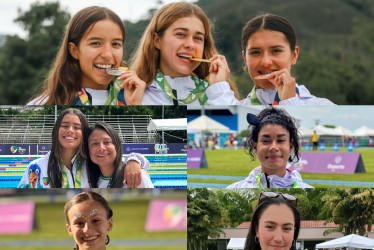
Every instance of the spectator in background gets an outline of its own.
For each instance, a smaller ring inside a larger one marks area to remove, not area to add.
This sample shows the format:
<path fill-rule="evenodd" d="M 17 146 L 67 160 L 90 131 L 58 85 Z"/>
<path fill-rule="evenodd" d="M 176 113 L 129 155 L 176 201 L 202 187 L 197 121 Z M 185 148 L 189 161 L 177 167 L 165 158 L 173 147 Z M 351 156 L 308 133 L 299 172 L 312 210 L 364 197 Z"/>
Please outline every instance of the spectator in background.
<path fill-rule="evenodd" d="M 314 131 L 314 133 L 312 135 L 312 141 L 313 149 L 314 151 L 318 149 L 318 134 L 317 136 L 316 131 Z"/>

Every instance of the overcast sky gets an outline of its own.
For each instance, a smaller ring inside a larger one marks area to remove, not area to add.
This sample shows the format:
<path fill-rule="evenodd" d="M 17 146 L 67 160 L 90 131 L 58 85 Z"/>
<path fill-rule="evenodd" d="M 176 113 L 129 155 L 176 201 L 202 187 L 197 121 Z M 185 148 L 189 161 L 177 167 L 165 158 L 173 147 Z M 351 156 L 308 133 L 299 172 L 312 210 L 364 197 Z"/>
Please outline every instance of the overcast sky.
<path fill-rule="evenodd" d="M 83 8 L 94 5 L 107 7 L 115 12 L 120 16 L 122 20 L 128 20 L 134 22 L 146 16 L 150 8 L 160 8 L 159 0 L 59 0 L 61 7 L 72 15 L 73 15 Z M 37 0 L 0 0 L 0 14 L 1 18 L 0 27 L 0 34 L 5 35 L 10 34 L 12 35 L 17 34 L 22 37 L 24 37 L 25 33 L 21 27 L 13 21 L 18 17 L 18 9 L 21 9 L 23 12 L 29 10 L 31 4 L 37 2 Z M 40 3 L 51 2 L 55 2 L 58 0 L 39 0 Z M 175 2 L 178 0 L 162 0 L 163 4 L 166 4 L 171 2 Z M 193 0 L 186 0 L 190 2 L 196 2 Z"/>

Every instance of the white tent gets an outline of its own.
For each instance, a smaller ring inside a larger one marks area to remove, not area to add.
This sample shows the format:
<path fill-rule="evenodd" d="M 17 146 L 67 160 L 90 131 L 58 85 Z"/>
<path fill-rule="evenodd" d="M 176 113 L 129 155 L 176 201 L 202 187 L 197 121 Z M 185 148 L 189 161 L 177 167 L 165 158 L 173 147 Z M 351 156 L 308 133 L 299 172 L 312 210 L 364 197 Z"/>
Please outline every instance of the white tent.
<path fill-rule="evenodd" d="M 353 134 L 351 135 L 358 137 L 370 136 L 374 136 L 374 130 L 369 128 L 365 126 L 363 126 L 355 130 Z"/>
<path fill-rule="evenodd" d="M 316 245 L 316 249 L 321 249 L 340 248 L 347 247 L 365 249 L 374 249 L 374 239 L 369 238 L 361 236 L 355 234 L 351 234 L 346 236 L 332 240 L 321 243 Z"/>
<path fill-rule="evenodd" d="M 246 238 L 231 238 L 227 246 L 227 250 L 240 250 L 244 249 Z"/>
<path fill-rule="evenodd" d="M 186 130 L 187 128 L 187 118 L 179 118 L 175 119 L 152 119 L 149 124 L 147 128 L 147 131 L 161 131 L 180 130 Z"/>
<path fill-rule="evenodd" d="M 312 136 L 314 131 L 312 130 L 314 129 L 310 129 L 305 127 L 301 127 L 299 128 L 298 129 L 298 130 L 302 137 L 308 137 Z"/>
<path fill-rule="evenodd" d="M 191 129 L 199 131 L 207 131 L 215 133 L 229 133 L 230 131 L 229 127 L 226 126 L 212 119 L 205 115 L 203 115 L 193 120 L 187 124 L 188 129 Z"/>

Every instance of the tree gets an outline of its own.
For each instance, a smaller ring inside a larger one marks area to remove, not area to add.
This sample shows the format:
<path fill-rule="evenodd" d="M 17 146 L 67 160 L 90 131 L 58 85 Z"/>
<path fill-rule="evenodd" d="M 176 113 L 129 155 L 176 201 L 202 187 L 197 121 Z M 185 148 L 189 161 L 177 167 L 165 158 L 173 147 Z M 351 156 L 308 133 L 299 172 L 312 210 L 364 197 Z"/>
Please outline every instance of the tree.
<path fill-rule="evenodd" d="M 215 238 L 219 236 L 219 234 L 224 232 L 220 228 L 224 223 L 221 212 L 222 206 L 217 202 L 217 198 L 214 192 L 210 191 L 206 188 L 199 189 L 195 189 L 187 188 L 187 200 L 188 206 L 187 213 L 188 219 L 187 226 L 188 224 L 187 233 L 187 248 L 192 250 L 199 250 L 206 249 L 209 245 L 208 237 Z"/>
<path fill-rule="evenodd" d="M 52 61 L 56 55 L 65 31 L 66 26 L 71 16 L 66 12 L 60 9 L 59 2 L 55 3 L 48 3 L 42 4 L 38 3 L 32 4 L 30 10 L 23 12 L 19 11 L 19 16 L 15 21 L 21 25 L 26 30 L 28 34 L 26 38 L 21 38 L 18 36 L 8 36 L 6 41 L 0 51 L 0 97 L 2 104 L 26 104 L 34 89 L 42 83 L 46 76 Z"/>
<path fill-rule="evenodd" d="M 374 190 L 370 189 L 331 189 L 323 196 L 322 201 L 325 202 L 321 212 L 322 215 L 326 215 L 327 218 L 325 223 L 333 222 L 338 226 L 333 229 L 329 229 L 324 232 L 324 236 L 334 232 L 341 232 L 345 235 L 347 235 L 355 233 L 363 236 L 370 232 L 373 221 L 374 209 Z"/>

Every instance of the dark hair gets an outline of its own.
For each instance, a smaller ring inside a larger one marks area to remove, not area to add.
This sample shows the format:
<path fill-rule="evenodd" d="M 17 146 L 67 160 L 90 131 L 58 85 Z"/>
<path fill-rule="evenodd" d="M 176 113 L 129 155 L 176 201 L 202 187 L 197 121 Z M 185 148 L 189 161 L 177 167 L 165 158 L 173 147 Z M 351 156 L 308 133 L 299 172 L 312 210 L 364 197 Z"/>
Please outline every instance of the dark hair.
<path fill-rule="evenodd" d="M 299 152 L 299 137 L 298 130 L 296 126 L 293 118 L 283 109 L 271 107 L 262 110 L 258 116 L 259 124 L 255 125 L 250 125 L 249 128 L 250 130 L 252 127 L 252 132 L 248 138 L 247 142 L 249 154 L 254 162 L 256 156 L 254 152 L 254 147 L 253 143 L 258 143 L 258 136 L 260 132 L 263 127 L 270 124 L 279 125 L 286 129 L 290 135 L 290 142 L 293 147 L 294 154 L 298 161 L 300 157 Z M 293 160 L 293 156 L 290 156 L 289 161 L 292 162 Z"/>
<path fill-rule="evenodd" d="M 114 163 L 114 172 L 112 176 L 112 180 L 110 186 L 112 188 L 118 188 L 123 187 L 124 173 L 124 165 L 122 161 L 122 156 L 123 152 L 122 148 L 122 144 L 119 136 L 115 129 L 110 125 L 104 122 L 98 122 L 93 126 L 91 126 L 88 130 L 85 137 L 86 148 L 87 161 L 88 177 L 90 181 L 90 188 L 98 188 L 98 181 L 100 177 L 101 173 L 100 168 L 96 163 L 92 162 L 91 158 L 89 157 L 89 153 L 88 140 L 93 131 L 99 129 L 105 131 L 111 138 L 116 150 L 116 157 Z"/>
<path fill-rule="evenodd" d="M 61 128 L 61 123 L 63 119 L 66 114 L 71 114 L 75 115 L 80 119 L 81 125 L 82 135 L 82 139 L 81 143 L 79 147 L 79 153 L 76 159 L 77 160 L 81 161 L 82 165 L 86 157 L 84 146 L 84 140 L 83 138 L 85 133 L 89 127 L 88 122 L 84 114 L 80 110 L 73 108 L 69 108 L 62 111 L 59 115 L 56 121 L 52 130 L 52 140 L 51 151 L 48 162 L 48 166 L 47 170 L 48 178 L 50 182 L 50 188 L 62 188 L 62 178 L 63 168 L 60 163 L 62 153 L 62 149 L 58 138 L 59 132 L 60 126 Z"/>
<path fill-rule="evenodd" d="M 74 15 L 70 21 L 57 56 L 47 78 L 44 83 L 43 93 L 38 98 L 38 102 L 43 102 L 47 98 L 45 105 L 69 105 L 73 104 L 73 100 L 76 92 L 80 90 L 81 86 L 80 85 L 82 72 L 79 63 L 69 52 L 69 42 L 71 42 L 78 46 L 83 36 L 92 25 L 100 21 L 108 19 L 119 25 L 121 32 L 122 32 L 123 42 L 125 42 L 125 27 L 119 16 L 108 8 L 95 6 L 91 6 L 83 9 Z"/>
<path fill-rule="evenodd" d="M 69 217 L 68 216 L 68 212 L 71 208 L 73 206 L 80 203 L 85 202 L 83 201 L 93 200 L 101 204 L 102 206 L 106 211 L 108 220 L 113 217 L 113 212 L 108 203 L 100 194 L 90 191 L 86 191 L 88 192 L 83 192 L 76 195 L 67 202 L 64 207 L 64 211 L 66 220 L 69 225 L 70 225 Z M 107 234 L 107 238 L 105 244 L 109 244 L 110 239 L 108 235 Z M 79 249 L 78 245 L 73 249 Z"/>
<path fill-rule="evenodd" d="M 264 211 L 271 205 L 277 205 L 284 204 L 288 206 L 291 210 L 294 216 L 295 225 L 294 235 L 293 237 L 294 243 L 289 250 L 296 250 L 296 240 L 297 240 L 300 228 L 300 213 L 292 202 L 287 201 L 280 196 L 276 198 L 267 198 L 261 199 L 258 203 L 252 216 L 251 223 L 247 237 L 244 250 L 259 250 L 261 249 L 259 241 L 255 242 L 256 229 L 259 225 L 259 221 Z"/>
<path fill-rule="evenodd" d="M 296 36 L 293 28 L 291 24 L 284 18 L 277 15 L 271 14 L 264 14 L 255 17 L 245 24 L 242 30 L 242 50 L 245 51 L 247 46 L 248 41 L 252 34 L 260 30 L 266 30 L 277 31 L 283 33 L 288 41 L 289 42 L 291 51 L 294 51 L 296 47 Z"/>

